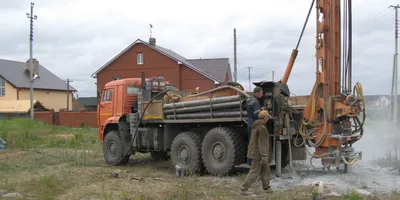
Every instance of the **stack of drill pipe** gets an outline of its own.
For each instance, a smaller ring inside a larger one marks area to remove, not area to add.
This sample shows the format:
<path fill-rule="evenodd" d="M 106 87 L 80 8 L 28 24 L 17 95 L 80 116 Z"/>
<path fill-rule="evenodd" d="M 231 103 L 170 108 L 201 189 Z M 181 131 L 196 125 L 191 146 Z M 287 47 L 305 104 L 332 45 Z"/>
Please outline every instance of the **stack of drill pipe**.
<path fill-rule="evenodd" d="M 204 112 L 194 113 L 171 115 L 167 115 L 166 118 L 169 119 L 202 119 L 221 118 L 230 118 L 241 117 L 241 115 L 242 113 L 242 117 L 247 117 L 247 115 L 246 111 L 224 111 L 221 111 L 217 112 Z"/>
<path fill-rule="evenodd" d="M 230 118 L 243 116 L 243 118 L 247 116 L 244 105 L 241 105 L 243 101 L 240 95 L 233 96 L 228 96 L 211 98 L 207 99 L 183 102 L 164 104 L 163 108 L 167 119 L 196 119 L 219 118 Z"/>

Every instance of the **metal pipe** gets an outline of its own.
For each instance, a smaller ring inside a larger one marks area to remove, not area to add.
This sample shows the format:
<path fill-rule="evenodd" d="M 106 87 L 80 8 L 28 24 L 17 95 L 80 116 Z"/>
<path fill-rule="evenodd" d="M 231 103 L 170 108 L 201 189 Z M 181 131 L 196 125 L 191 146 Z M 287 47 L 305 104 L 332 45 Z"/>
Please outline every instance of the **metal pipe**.
<path fill-rule="evenodd" d="M 166 110 L 186 107 L 190 107 L 197 106 L 214 104 L 219 103 L 223 103 L 235 101 L 239 101 L 241 100 L 241 96 L 237 95 L 233 96 L 229 96 L 210 98 L 201 100 L 197 100 L 184 102 L 172 103 L 164 104 L 163 107 Z"/>
<path fill-rule="evenodd" d="M 277 177 L 280 177 L 281 176 L 282 166 L 282 142 L 279 140 L 277 140 L 276 143 L 276 165 L 275 170 L 276 170 L 275 172 Z"/>
<path fill-rule="evenodd" d="M 224 118 L 241 117 L 241 114 L 243 117 L 247 117 L 247 113 L 245 111 L 239 112 L 241 111 L 234 111 L 232 112 L 218 112 L 212 113 L 208 112 L 196 113 L 185 114 L 171 115 L 167 115 L 166 118 L 169 119 L 175 119 L 176 116 L 176 119 L 197 119 L 216 118 Z"/>
<path fill-rule="evenodd" d="M 282 83 L 285 84 L 287 84 L 288 79 L 290 75 L 296 59 L 298 54 L 298 48 L 300 44 L 303 34 L 305 29 L 313 7 L 315 0 L 312 0 L 307 16 L 302 29 L 300 36 L 296 45 L 296 48 L 292 50 L 292 52 L 288 63 L 283 77 L 282 79 Z"/>
<path fill-rule="evenodd" d="M 145 72 L 141 72 L 141 88 L 144 89 L 145 89 L 146 85 L 145 84 Z"/>
<path fill-rule="evenodd" d="M 282 79 L 282 83 L 286 85 L 291 72 L 294 65 L 295 60 L 298 54 L 298 50 L 297 49 L 293 49 L 293 50 L 288 63 L 283 77 Z"/>
<path fill-rule="evenodd" d="M 205 105 L 189 107 L 185 107 L 176 109 L 168 109 L 164 110 L 164 114 L 171 114 L 175 113 L 179 114 L 184 113 L 188 113 L 201 112 L 215 110 L 222 110 L 234 108 L 240 109 L 240 106 L 241 102 L 239 101 L 233 101 L 235 102 L 230 102 L 217 104 Z"/>
<path fill-rule="evenodd" d="M 236 91 L 242 95 L 249 98 L 251 96 L 249 95 L 245 92 L 244 91 L 237 88 L 229 85 L 225 85 L 225 86 L 218 87 L 204 92 L 192 95 L 185 96 L 188 97 L 195 97 L 205 95 L 205 94 L 214 92 L 219 90 L 226 89 L 232 89 Z"/>

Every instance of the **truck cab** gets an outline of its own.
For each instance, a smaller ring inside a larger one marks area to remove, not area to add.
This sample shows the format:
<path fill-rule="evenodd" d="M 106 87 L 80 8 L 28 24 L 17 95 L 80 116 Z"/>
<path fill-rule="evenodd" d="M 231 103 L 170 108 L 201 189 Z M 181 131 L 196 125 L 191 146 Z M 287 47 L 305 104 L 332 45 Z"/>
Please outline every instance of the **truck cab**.
<path fill-rule="evenodd" d="M 102 143 L 103 141 L 104 132 L 106 134 L 111 127 L 107 125 L 118 123 L 121 117 L 133 112 L 137 111 L 137 105 L 136 107 L 139 91 L 142 86 L 141 82 L 141 78 L 126 78 L 128 79 L 115 80 L 107 83 L 102 91 L 102 94 L 98 106 L 97 119 L 99 128 L 98 133 L 98 138 Z"/>

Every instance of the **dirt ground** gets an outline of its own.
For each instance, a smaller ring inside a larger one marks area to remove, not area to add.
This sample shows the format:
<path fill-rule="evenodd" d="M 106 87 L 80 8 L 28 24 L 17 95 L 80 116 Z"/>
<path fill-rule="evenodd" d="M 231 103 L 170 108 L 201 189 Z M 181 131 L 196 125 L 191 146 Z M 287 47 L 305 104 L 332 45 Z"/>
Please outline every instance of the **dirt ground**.
<path fill-rule="evenodd" d="M 277 178 L 272 174 L 271 185 L 275 193 L 269 194 L 261 194 L 258 183 L 253 186 L 254 195 L 244 196 L 239 194 L 238 189 L 247 172 L 246 167 L 238 167 L 237 173 L 228 177 L 215 177 L 206 175 L 178 178 L 174 176 L 174 170 L 169 161 L 161 162 L 152 161 L 148 154 L 138 154 L 132 157 L 128 166 L 112 167 L 106 165 L 102 156 L 101 148 L 96 141 L 96 131 L 84 129 L 80 130 L 57 129 L 40 126 L 40 130 L 35 132 L 33 128 L 22 134 L 18 134 L 14 131 L 9 131 L 0 137 L 7 137 L 8 149 L 0 151 L 0 199 L 6 199 L 10 196 L 18 196 L 22 199 L 122 199 L 155 199 L 159 200 L 170 199 L 203 199 L 207 200 L 238 199 L 288 199 L 307 200 L 312 199 L 311 183 L 315 181 L 324 181 L 326 199 L 386 199 L 390 200 L 400 199 L 400 169 L 395 147 L 394 140 L 399 138 L 396 134 L 384 133 L 385 137 L 380 137 L 371 129 L 367 132 L 357 148 L 365 153 L 363 160 L 350 167 L 349 172 L 345 174 L 334 169 L 327 173 L 312 169 L 307 161 L 294 163 L 295 173 L 288 173 L 288 169 L 284 170 L 283 177 Z M 117 172 L 119 177 L 114 177 Z"/>

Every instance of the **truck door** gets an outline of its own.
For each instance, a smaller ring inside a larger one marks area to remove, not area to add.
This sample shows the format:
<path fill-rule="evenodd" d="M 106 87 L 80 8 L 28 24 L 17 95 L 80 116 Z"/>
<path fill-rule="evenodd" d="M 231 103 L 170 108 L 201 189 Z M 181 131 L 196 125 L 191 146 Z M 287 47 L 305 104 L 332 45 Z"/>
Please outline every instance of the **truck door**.
<path fill-rule="evenodd" d="M 102 96 L 101 101 L 99 105 L 99 114 L 100 126 L 105 126 L 105 123 L 107 119 L 113 115 L 113 102 L 112 104 L 113 96 L 113 88 L 109 88 L 111 89 L 105 89 Z"/>

